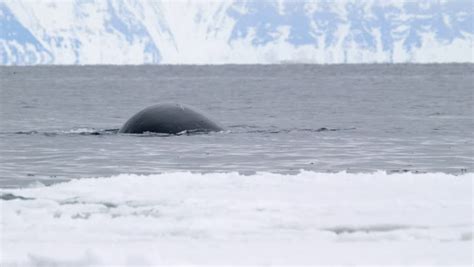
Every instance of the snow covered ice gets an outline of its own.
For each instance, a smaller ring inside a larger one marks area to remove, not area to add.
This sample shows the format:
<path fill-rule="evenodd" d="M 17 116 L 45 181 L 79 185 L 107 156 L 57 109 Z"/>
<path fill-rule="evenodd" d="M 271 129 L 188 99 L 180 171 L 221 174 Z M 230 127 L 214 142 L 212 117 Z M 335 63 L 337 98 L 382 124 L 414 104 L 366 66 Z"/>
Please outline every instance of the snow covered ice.
<path fill-rule="evenodd" d="M 184 172 L 168 173 L 144 176 L 129 174 L 107 177 L 74 180 L 49 186 L 39 186 L 17 189 L 1 189 L 1 266 L 32 265 L 51 266 L 56 264 L 66 266 L 125 264 L 131 265 L 152 264 L 342 264 L 378 265 L 397 264 L 433 265 L 437 264 L 472 265 L 473 190 L 472 173 L 457 176 L 439 173 L 416 174 L 410 173 L 388 174 L 384 172 L 368 173 L 321 173 L 303 171 L 292 175 L 261 173 L 246 176 L 235 173 L 210 173 L 204 174 Z"/>

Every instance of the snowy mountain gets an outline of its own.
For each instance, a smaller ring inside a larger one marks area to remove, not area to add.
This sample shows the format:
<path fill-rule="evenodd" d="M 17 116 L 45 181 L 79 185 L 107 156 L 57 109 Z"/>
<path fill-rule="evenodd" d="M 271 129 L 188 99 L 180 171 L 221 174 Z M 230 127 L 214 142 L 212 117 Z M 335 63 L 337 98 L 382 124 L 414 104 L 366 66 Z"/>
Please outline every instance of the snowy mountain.
<path fill-rule="evenodd" d="M 415 62 L 473 62 L 474 20 L 474 9 L 471 0 L 425 1 L 344 0 L 340 1 L 321 0 L 213 1 L 201 0 L 185 1 L 87 0 L 53 1 L 6 0 L 0 2 L 0 65 L 62 64 L 210 64 L 233 63 L 279 63 L 283 62 L 328 63 Z"/>

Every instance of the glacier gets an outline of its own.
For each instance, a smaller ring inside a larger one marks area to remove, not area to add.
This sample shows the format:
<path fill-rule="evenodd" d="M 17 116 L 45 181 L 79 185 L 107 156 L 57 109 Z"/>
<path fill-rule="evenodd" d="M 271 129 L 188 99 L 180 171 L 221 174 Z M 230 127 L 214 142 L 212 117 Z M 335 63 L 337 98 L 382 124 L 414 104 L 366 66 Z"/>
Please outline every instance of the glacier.
<path fill-rule="evenodd" d="M 474 32 L 474 7 L 470 0 L 425 0 L 419 1 L 345 0 L 337 1 L 323 0 L 211 1 L 207 0 L 149 1 L 121 0 L 68 0 L 64 1 L 44 0 L 35 1 L 21 0 L 1 0 L 0 5 L 0 65 L 73 64 L 252 64 L 297 63 L 331 64 L 348 63 L 423 63 L 474 62 L 473 50 Z"/>

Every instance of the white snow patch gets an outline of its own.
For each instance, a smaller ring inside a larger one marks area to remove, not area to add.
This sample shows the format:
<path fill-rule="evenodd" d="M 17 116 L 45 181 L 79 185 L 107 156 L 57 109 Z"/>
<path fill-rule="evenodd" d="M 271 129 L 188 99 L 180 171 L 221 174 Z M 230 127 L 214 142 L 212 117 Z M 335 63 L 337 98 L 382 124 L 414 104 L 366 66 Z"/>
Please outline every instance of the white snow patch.
<path fill-rule="evenodd" d="M 246 176 L 235 173 L 213 173 L 203 174 L 183 172 L 158 174 L 145 176 L 126 174 L 108 178 L 80 179 L 45 187 L 0 190 L 1 216 L 1 266 L 32 265 L 52 266 L 175 264 L 355 264 L 363 265 L 410 264 L 424 265 L 443 264 L 472 265 L 473 189 L 472 174 L 457 176 L 439 173 L 417 174 L 388 174 L 381 172 L 364 174 L 334 173 L 319 173 L 303 171 L 295 175 L 262 173 Z"/>

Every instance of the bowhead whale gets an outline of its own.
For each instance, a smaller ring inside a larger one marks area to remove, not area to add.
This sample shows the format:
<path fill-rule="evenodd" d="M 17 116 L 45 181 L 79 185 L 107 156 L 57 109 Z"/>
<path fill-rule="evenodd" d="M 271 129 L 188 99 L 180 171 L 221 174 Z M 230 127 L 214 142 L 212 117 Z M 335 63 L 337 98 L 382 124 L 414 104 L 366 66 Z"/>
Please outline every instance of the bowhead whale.
<path fill-rule="evenodd" d="M 221 131 L 223 128 L 200 113 L 195 111 L 189 107 L 181 104 L 158 104 L 145 108 L 133 116 L 120 128 L 119 133 L 128 133 L 139 134 L 147 132 L 174 134 L 185 132 L 202 132 Z"/>

